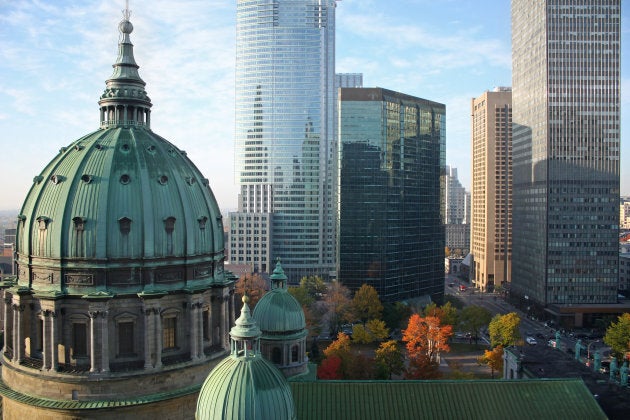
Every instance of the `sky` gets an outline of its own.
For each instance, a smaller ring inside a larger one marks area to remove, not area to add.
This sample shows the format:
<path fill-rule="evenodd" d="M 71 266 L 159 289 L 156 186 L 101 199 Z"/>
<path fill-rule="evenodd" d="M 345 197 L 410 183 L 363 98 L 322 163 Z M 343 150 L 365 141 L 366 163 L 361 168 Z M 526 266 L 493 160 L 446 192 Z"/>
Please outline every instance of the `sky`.
<path fill-rule="evenodd" d="M 19 210 L 34 179 L 59 150 L 82 136 L 98 129 L 99 121 L 98 101 L 117 55 L 118 27 L 126 3 L 122 0 L 0 0 L 0 171 L 0 210 Z M 446 104 L 446 163 L 458 169 L 458 177 L 466 189 L 470 189 L 470 100 L 495 86 L 511 86 L 511 53 L 510 2 L 506 0 L 341 0 L 336 8 L 336 72 L 341 73 L 363 73 L 364 87 L 381 87 Z M 207 178 L 221 209 L 236 209 L 238 188 L 234 180 L 234 148 L 235 0 L 131 0 L 129 7 L 132 12 L 134 54 L 152 104 L 151 129 L 184 150 Z M 628 129 L 630 122 L 630 70 L 626 44 L 630 30 L 629 2 L 622 2 L 621 151 L 621 195 L 630 195 L 630 159 Z"/>

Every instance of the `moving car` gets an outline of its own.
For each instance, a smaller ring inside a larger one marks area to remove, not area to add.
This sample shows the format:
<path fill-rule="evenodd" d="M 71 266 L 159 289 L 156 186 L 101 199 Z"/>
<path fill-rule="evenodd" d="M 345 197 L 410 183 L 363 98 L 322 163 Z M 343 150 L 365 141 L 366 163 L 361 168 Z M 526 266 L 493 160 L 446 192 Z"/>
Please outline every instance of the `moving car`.
<path fill-rule="evenodd" d="M 537 340 L 533 337 L 530 336 L 526 338 L 526 342 L 530 345 L 535 345 L 537 344 Z"/>

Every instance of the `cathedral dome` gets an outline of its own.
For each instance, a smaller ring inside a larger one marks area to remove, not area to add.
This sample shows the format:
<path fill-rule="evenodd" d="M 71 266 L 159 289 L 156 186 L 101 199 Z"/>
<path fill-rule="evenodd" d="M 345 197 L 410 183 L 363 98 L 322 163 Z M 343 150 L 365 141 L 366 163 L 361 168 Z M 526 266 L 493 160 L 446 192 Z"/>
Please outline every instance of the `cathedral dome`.
<path fill-rule="evenodd" d="M 262 297 L 256 305 L 253 316 L 263 333 L 263 339 L 268 335 L 299 333 L 306 335 L 306 325 L 304 312 L 300 304 L 287 290 L 287 278 L 279 261 L 278 262 L 271 277 L 272 283 L 272 289 Z"/>
<path fill-rule="evenodd" d="M 202 386 L 197 403 L 196 420 L 238 419 L 255 420 L 274 418 L 274 420 L 295 419 L 295 410 L 291 390 L 282 373 L 270 362 L 261 356 L 259 345 L 260 331 L 251 316 L 247 303 L 248 299 L 244 297 L 241 315 L 230 332 L 232 340 L 231 355 L 218 364 L 210 373 Z"/>
<path fill-rule="evenodd" d="M 126 17 L 120 25 L 119 53 L 112 74 L 100 99 L 100 129 L 81 138 L 62 148 L 59 153 L 35 178 L 19 215 L 16 255 L 19 285 L 45 292 L 80 294 L 96 292 L 131 293 L 201 287 L 217 281 L 223 282 L 224 241 L 221 214 L 208 182 L 183 151 L 150 130 L 150 101 L 138 72 L 129 35 L 134 28 Z"/>

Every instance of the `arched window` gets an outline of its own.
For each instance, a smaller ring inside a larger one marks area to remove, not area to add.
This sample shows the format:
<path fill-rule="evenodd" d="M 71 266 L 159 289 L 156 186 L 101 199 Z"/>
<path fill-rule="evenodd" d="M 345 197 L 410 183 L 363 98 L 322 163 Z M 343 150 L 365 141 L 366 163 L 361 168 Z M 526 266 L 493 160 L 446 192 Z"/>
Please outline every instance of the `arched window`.
<path fill-rule="evenodd" d="M 292 362 L 298 362 L 299 358 L 299 349 L 298 345 L 293 345 L 295 346 L 292 346 L 291 354 L 291 358 Z"/>

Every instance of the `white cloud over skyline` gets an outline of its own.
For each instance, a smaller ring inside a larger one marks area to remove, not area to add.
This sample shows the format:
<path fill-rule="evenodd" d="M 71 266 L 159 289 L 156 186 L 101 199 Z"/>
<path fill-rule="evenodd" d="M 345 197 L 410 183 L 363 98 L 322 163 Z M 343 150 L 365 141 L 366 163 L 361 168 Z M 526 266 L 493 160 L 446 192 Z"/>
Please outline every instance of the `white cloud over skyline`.
<path fill-rule="evenodd" d="M 2 169 L 8 181 L 3 183 L 0 210 L 20 208 L 33 179 L 56 154 L 61 147 L 98 128 L 98 101 L 117 55 L 118 27 L 125 1 L 97 0 L 45 2 L 41 0 L 11 2 L 0 0 L 0 144 L 3 157 Z M 398 0 L 394 2 L 355 0 L 342 0 L 337 7 L 336 59 L 338 72 L 363 72 L 365 87 L 377 86 L 447 104 L 447 164 L 458 168 L 459 177 L 468 190 L 470 183 L 470 100 L 493 87 L 510 85 L 510 2 Z M 185 151 L 207 177 L 220 206 L 225 209 L 236 207 L 238 189 L 234 181 L 233 165 L 235 27 L 236 1 L 220 0 L 141 1 L 131 0 L 130 5 L 135 57 L 152 103 L 152 129 Z M 627 58 L 622 53 L 622 165 L 630 159 L 625 143 L 626 124 L 628 120 L 628 85 Z M 622 193 L 630 195 L 630 174 L 622 168 Z M 623 5 L 623 44 L 628 34 L 627 5 Z"/>

